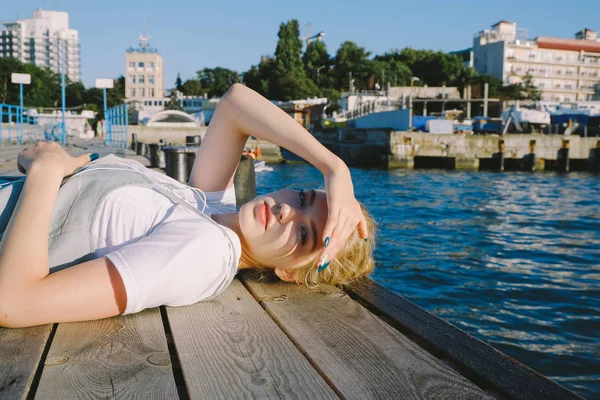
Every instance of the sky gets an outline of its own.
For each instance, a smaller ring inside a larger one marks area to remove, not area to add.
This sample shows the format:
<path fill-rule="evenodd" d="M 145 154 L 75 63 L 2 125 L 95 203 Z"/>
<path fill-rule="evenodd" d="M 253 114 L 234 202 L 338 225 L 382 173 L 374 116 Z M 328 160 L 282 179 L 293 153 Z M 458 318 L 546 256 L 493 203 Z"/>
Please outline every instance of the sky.
<path fill-rule="evenodd" d="M 550 0 L 491 1 L 377 0 L 316 1 L 310 0 L 285 1 L 257 0 L 252 1 L 130 0 L 0 0 L 0 22 L 32 17 L 33 10 L 38 8 L 68 12 L 70 28 L 78 30 L 81 48 L 81 78 L 86 87 L 93 86 L 96 78 L 114 78 L 125 74 L 125 49 L 136 44 L 144 26 L 144 15 L 151 45 L 159 50 L 164 59 L 165 88 L 173 87 L 178 71 L 184 80 L 194 77 L 199 69 L 219 66 L 243 72 L 259 62 L 261 55 L 272 55 L 275 50 L 279 25 L 291 19 L 299 20 L 302 36 L 306 36 L 311 23 L 313 35 L 323 30 L 326 35 L 323 39 L 330 54 L 334 56 L 341 43 L 350 39 L 374 54 L 382 54 L 391 49 L 408 47 L 448 51 L 470 48 L 475 34 L 501 20 L 516 22 L 518 28 L 525 28 L 529 37 L 546 36 L 573 38 L 575 33 L 585 27 L 600 31 L 600 2 L 596 0 L 580 0 L 573 2 Z"/>

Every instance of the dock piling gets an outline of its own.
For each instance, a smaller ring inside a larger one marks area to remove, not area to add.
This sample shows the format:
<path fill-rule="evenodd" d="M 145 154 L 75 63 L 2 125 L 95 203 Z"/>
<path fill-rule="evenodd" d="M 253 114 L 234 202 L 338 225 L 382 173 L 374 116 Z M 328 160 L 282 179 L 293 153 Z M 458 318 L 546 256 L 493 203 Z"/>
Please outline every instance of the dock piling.
<path fill-rule="evenodd" d="M 563 139 L 561 147 L 557 153 L 557 172 L 569 172 L 569 140 Z"/>

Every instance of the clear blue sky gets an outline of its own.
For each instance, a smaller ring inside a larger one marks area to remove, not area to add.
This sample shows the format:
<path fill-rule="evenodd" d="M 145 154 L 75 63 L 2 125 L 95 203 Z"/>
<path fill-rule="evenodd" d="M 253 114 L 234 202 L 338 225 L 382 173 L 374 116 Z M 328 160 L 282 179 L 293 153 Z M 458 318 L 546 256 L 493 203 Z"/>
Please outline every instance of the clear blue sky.
<path fill-rule="evenodd" d="M 222 66 L 242 72 L 258 62 L 262 54 L 274 54 L 279 23 L 295 18 L 300 21 L 303 36 L 310 21 L 313 34 L 322 31 L 326 32 L 325 42 L 330 54 L 334 55 L 342 41 L 351 40 L 375 54 L 381 54 L 390 49 L 410 46 L 415 48 L 449 51 L 470 47 L 475 33 L 503 19 L 515 22 L 519 28 L 527 28 L 529 38 L 541 35 L 572 38 L 574 33 L 584 28 L 600 30 L 600 2 L 596 0 L 581 0 L 570 2 L 562 0 L 446 1 L 421 0 L 408 2 L 399 0 L 371 1 L 348 0 L 344 1 L 311 0 L 289 1 L 256 1 L 126 0 L 0 0 L 0 21 L 31 17 L 36 8 L 69 12 L 70 28 L 78 30 L 81 43 L 81 57 L 82 79 L 86 87 L 93 85 L 96 77 L 116 77 L 125 73 L 125 48 L 136 44 L 144 22 L 144 12 L 151 44 L 158 48 L 165 61 L 165 88 L 173 87 L 178 70 L 184 80 L 194 76 L 196 71 L 204 67 Z"/>

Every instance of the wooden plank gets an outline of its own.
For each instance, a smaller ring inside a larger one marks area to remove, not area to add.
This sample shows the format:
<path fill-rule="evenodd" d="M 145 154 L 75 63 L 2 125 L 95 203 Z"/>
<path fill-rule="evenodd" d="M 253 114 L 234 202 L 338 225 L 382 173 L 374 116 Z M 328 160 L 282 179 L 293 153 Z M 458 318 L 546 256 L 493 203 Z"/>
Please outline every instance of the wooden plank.
<path fill-rule="evenodd" d="M 102 398 L 179 399 L 171 365 L 163 324 L 158 307 L 135 314 L 85 322 L 59 324 L 47 357 L 35 398 L 67 399 L 76 398 Z"/>
<path fill-rule="evenodd" d="M 216 298 L 187 307 L 167 308 L 168 317 L 174 342 L 190 398 L 195 399 L 218 398 L 244 398 L 261 399 L 284 398 L 329 399 L 337 397 L 327 384 L 252 297 L 236 278 L 228 289 Z"/>
<path fill-rule="evenodd" d="M 480 386 L 492 389 L 512 398 L 525 400 L 536 399 L 558 400 L 581 399 L 579 396 L 501 352 L 430 313 L 404 298 L 392 292 L 369 279 L 365 279 L 347 288 L 350 294 L 378 315 L 403 332 L 409 333 L 433 348 L 434 351 L 444 357 L 448 357 L 477 382 Z"/>
<path fill-rule="evenodd" d="M 313 290 L 294 284 L 279 284 L 245 281 L 246 285 L 272 317 L 296 344 L 326 376 L 342 397 L 349 399 L 377 398 L 382 399 L 447 398 L 476 399 L 492 397 L 487 394 L 368 311 L 337 288 L 329 286 L 321 286 Z"/>
<path fill-rule="evenodd" d="M 48 339 L 52 330 L 52 324 L 20 329 L 14 329 L 0 328 L 0 398 L 5 399 L 14 399 L 25 398 L 29 392 L 36 371 Z"/>

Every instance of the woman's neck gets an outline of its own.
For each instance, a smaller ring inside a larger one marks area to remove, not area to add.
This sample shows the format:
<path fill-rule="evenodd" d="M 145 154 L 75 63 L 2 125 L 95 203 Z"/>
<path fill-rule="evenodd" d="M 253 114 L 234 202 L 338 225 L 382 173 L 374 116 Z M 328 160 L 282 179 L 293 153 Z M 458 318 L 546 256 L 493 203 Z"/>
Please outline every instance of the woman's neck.
<path fill-rule="evenodd" d="M 215 222 L 228 228 L 235 232 L 239 239 L 241 244 L 242 250 L 241 258 L 237 269 L 242 269 L 251 268 L 255 264 L 251 259 L 246 253 L 245 249 L 245 245 L 239 222 L 239 211 L 234 213 L 218 214 L 212 214 L 211 217 Z"/>

